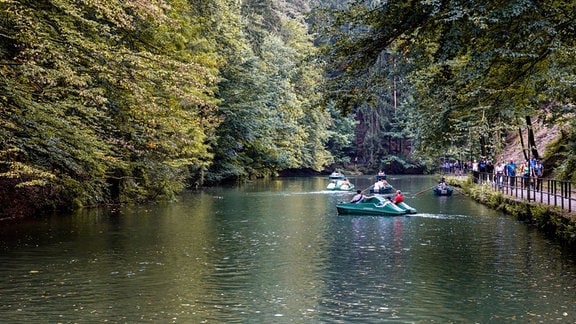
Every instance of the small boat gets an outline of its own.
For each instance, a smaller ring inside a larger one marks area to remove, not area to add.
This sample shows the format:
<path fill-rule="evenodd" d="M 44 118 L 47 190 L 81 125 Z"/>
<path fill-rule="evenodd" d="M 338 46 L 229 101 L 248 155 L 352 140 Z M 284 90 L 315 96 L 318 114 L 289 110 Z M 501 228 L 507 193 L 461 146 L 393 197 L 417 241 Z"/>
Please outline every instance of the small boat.
<path fill-rule="evenodd" d="M 355 189 L 355 186 L 352 184 L 343 180 L 331 180 L 329 184 L 328 184 L 326 188 L 327 190 L 342 191 L 349 191 Z"/>
<path fill-rule="evenodd" d="M 436 196 L 451 196 L 453 192 L 453 188 L 447 186 L 443 187 L 441 187 L 437 186 L 433 189 Z"/>
<path fill-rule="evenodd" d="M 382 180 L 386 180 L 387 178 L 387 176 L 382 174 L 378 174 L 380 175 L 376 175 L 376 179 L 377 181 Z"/>
<path fill-rule="evenodd" d="M 410 206 L 403 202 L 400 202 L 395 205 L 402 209 L 408 214 L 413 214 L 417 213 L 417 210 L 414 208 Z"/>
<path fill-rule="evenodd" d="M 344 180 L 346 178 L 344 174 L 340 172 L 335 171 L 329 175 L 329 179 L 332 180 Z"/>
<path fill-rule="evenodd" d="M 393 192 L 394 190 L 393 186 L 389 184 L 384 187 L 382 187 L 375 191 L 373 187 L 370 189 L 370 193 L 375 194 L 388 194 Z"/>
<path fill-rule="evenodd" d="M 365 198 L 361 202 L 357 203 L 342 202 L 337 204 L 337 209 L 339 214 L 369 215 L 394 216 L 405 215 L 407 211 L 399 207 L 391 202 L 383 198 L 374 196 L 375 197 Z"/>
<path fill-rule="evenodd" d="M 385 172 L 381 169 L 380 168 L 376 176 L 376 181 L 385 180 L 386 180 L 386 176 Z"/>

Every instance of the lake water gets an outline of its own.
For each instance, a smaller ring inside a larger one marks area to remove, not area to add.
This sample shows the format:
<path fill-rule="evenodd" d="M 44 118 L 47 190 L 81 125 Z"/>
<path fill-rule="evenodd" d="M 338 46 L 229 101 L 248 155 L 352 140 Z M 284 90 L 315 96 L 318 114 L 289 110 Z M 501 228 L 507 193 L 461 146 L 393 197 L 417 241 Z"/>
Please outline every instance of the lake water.
<path fill-rule="evenodd" d="M 416 215 L 393 217 L 363 216 L 338 216 L 335 203 L 350 199 L 353 194 L 325 191 L 328 180 L 324 177 L 261 180 L 236 187 L 220 187 L 182 196 L 180 202 L 85 211 L 15 224 L 0 222 L 0 320 L 4 323 L 76 323 L 99 322 L 128 323 L 285 323 L 415 323 L 441 323 L 576 322 L 576 266 L 573 258 L 529 226 L 485 207 L 456 192 L 452 197 L 435 197 L 430 190 L 415 194 L 432 186 L 437 179 L 424 176 L 399 176 L 388 179 L 394 186 L 403 190 L 407 204 L 419 210 Z M 374 181 L 369 176 L 350 178 L 359 189 L 367 188 Z"/>

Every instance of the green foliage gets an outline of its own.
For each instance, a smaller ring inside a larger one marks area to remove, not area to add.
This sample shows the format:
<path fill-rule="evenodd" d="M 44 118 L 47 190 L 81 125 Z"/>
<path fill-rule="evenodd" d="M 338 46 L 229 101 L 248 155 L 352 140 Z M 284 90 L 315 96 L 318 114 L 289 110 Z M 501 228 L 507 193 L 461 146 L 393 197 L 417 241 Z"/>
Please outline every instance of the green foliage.
<path fill-rule="evenodd" d="M 558 240 L 571 246 L 576 245 L 576 220 L 572 217 L 562 212 L 561 208 L 535 202 L 529 202 L 517 200 L 508 197 L 501 192 L 493 189 L 489 186 L 485 185 L 477 185 L 472 182 L 470 176 L 464 183 L 459 177 L 448 177 L 447 181 L 452 184 L 456 184 L 460 186 L 474 199 L 488 205 L 488 206 L 513 216 L 517 219 L 536 226 L 545 233 L 551 235 Z"/>
<path fill-rule="evenodd" d="M 206 174 L 206 180 L 210 183 L 232 178 L 241 179 L 247 177 L 269 175 L 286 168 L 309 168 L 320 170 L 333 159 L 324 146 L 330 134 L 326 131 L 332 117 L 319 108 L 319 96 L 316 90 L 321 81 L 321 70 L 312 58 L 315 50 L 302 19 L 302 13 L 293 6 L 284 9 L 275 2 L 246 1 L 240 11 L 228 16 L 228 20 L 239 21 L 242 15 L 250 18 L 244 29 L 231 31 L 225 34 L 234 35 L 235 43 L 230 39 L 222 39 L 224 43 L 231 44 L 235 51 L 230 51 L 230 46 L 218 49 L 228 64 L 223 68 L 219 94 L 223 101 L 219 108 L 223 118 L 222 124 L 217 133 L 217 144 L 214 148 L 215 162 Z M 225 30 L 230 25 L 221 19 L 222 25 L 217 30 Z M 283 10 L 290 10 L 290 15 Z"/>
<path fill-rule="evenodd" d="M 535 204 L 530 208 L 530 212 L 532 220 L 540 224 L 544 224 L 548 222 L 549 222 L 551 214 L 550 208 L 551 207 L 543 205 Z"/>
<path fill-rule="evenodd" d="M 561 162 L 555 169 L 555 177 L 559 179 L 564 180 L 575 182 L 576 180 L 576 137 L 574 132 L 572 132 L 569 137 L 565 139 L 566 141 L 563 151 L 560 154 L 563 158 Z"/>
<path fill-rule="evenodd" d="M 1 29 L 0 110 L 0 150 L 2 154 L 0 175 L 5 179 L 19 179 L 16 183 L 7 180 L 2 183 L 19 188 L 42 185 L 47 188 L 46 194 L 60 206 L 90 205 L 123 200 L 127 196 L 136 201 L 170 196 L 179 191 L 189 165 L 207 165 L 212 155 L 208 151 L 208 137 L 218 124 L 214 91 L 217 79 L 217 58 L 207 46 L 199 47 L 203 40 L 195 22 L 189 19 L 187 1 L 128 2 L 124 3 L 108 0 L 72 3 L 54 0 L 45 0 L 40 2 L 5 1 L 0 4 Z M 147 163 L 138 176 L 134 172 L 144 159 Z M 126 194 L 138 190 L 138 195 Z"/>
<path fill-rule="evenodd" d="M 554 177 L 558 179 L 570 181 L 576 181 L 576 124 L 571 124 L 566 129 L 561 131 L 561 136 L 553 142 L 549 144 L 545 153 L 544 157 L 554 170 Z"/>
<path fill-rule="evenodd" d="M 332 105 L 328 105 L 328 110 L 332 117 L 334 123 L 327 127 L 328 131 L 327 149 L 331 152 L 334 158 L 333 162 L 338 165 L 350 163 L 350 156 L 356 155 L 351 149 L 354 142 L 354 129 L 357 123 L 355 116 L 351 114 L 346 116 L 339 116 L 339 114 Z"/>
<path fill-rule="evenodd" d="M 386 169 L 388 165 L 396 164 L 400 165 L 403 169 L 410 169 L 419 167 L 423 163 L 413 163 L 401 157 L 394 155 L 389 155 L 387 156 L 381 160 L 378 166 L 379 168 Z"/>
<path fill-rule="evenodd" d="M 0 1 L 0 188 L 0 212 L 14 211 L 6 206 L 33 199 L 32 209 L 173 198 L 186 185 L 268 175 L 287 168 L 322 169 L 332 163 L 345 163 L 356 156 L 376 165 L 397 162 L 407 166 L 434 160 L 435 155 L 470 156 L 485 152 L 495 154 L 502 148 L 504 136 L 532 116 L 567 130 L 556 151 L 566 155 L 557 172 L 563 179 L 574 179 L 576 147 L 574 116 L 575 79 L 573 14 L 576 4 L 563 1 L 471 1 L 467 2 L 415 1 L 411 2 L 272 0 L 175 0 L 131 1 L 101 0 L 72 2 L 57 0 L 23 1 Z"/>
<path fill-rule="evenodd" d="M 413 135 L 414 154 L 422 156 L 442 155 L 447 149 L 458 148 L 462 150 L 458 155 L 495 155 L 502 149 L 504 136 L 510 131 L 522 126 L 526 116 L 535 116 L 554 123 L 561 122 L 574 101 L 574 60 L 575 30 L 571 27 L 576 3 L 561 1 L 477 1 L 461 2 L 427 1 L 387 2 L 374 6 L 371 1 L 350 1 L 348 7 L 319 12 L 318 26 L 328 63 L 328 75 L 331 79 L 325 93 L 344 112 L 353 111 L 368 101 L 373 90 L 387 85 L 389 78 L 376 79 L 373 75 L 389 76 L 390 64 L 377 64 L 385 54 L 396 58 L 395 63 L 402 68 L 401 79 L 406 85 L 399 89 L 407 100 L 401 101 L 399 108 L 409 116 L 413 131 L 406 132 Z"/>

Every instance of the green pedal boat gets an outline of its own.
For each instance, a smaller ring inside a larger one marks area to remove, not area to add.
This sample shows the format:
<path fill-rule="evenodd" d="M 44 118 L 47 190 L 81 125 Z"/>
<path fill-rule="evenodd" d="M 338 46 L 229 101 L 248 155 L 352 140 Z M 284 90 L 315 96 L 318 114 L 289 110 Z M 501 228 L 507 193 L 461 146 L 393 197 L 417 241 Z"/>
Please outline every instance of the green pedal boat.
<path fill-rule="evenodd" d="M 366 198 L 358 203 L 353 203 L 341 202 L 337 204 L 337 209 L 339 214 L 368 215 L 395 216 L 416 213 L 416 210 L 404 203 L 394 204 L 386 199 L 375 196 L 374 197 Z"/>

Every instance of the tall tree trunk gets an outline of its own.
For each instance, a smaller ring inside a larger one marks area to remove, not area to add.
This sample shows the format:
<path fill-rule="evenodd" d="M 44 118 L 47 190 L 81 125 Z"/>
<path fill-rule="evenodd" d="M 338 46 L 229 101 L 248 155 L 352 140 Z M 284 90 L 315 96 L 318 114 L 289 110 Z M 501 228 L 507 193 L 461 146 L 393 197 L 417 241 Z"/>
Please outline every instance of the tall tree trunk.
<path fill-rule="evenodd" d="M 530 115 L 525 117 L 528 131 L 528 147 L 531 153 L 532 157 L 539 159 L 539 156 L 537 147 L 535 141 L 534 132 L 532 123 Z"/>
<path fill-rule="evenodd" d="M 528 161 L 529 159 L 526 146 L 524 142 L 523 134 L 522 129 L 520 126 L 518 129 L 518 133 L 521 146 L 522 151 L 524 158 L 525 161 Z"/>
<path fill-rule="evenodd" d="M 487 157 L 487 152 L 486 147 L 487 143 L 486 138 L 484 135 L 480 135 L 479 139 L 480 145 L 481 154 L 480 152 L 481 157 Z"/>

